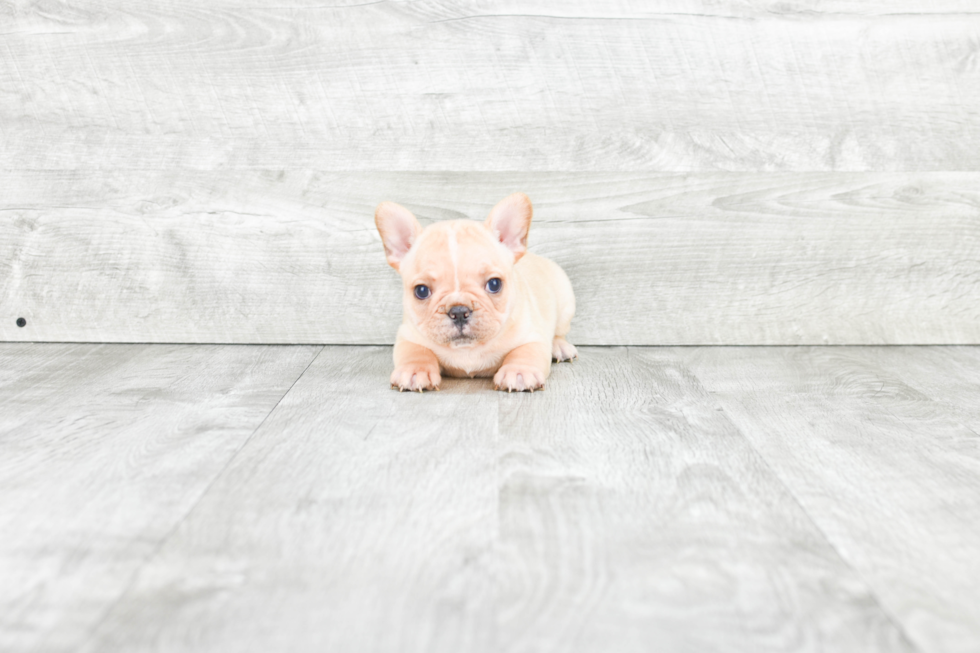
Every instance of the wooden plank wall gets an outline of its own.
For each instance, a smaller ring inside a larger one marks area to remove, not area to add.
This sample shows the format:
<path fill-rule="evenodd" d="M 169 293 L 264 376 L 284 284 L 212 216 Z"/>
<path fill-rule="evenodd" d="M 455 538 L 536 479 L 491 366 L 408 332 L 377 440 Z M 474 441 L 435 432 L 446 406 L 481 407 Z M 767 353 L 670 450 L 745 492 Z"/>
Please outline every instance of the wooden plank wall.
<path fill-rule="evenodd" d="M 788 344 L 979 343 L 980 335 L 980 10 L 969 0 L 561 2 L 501 0 L 377 2 L 248 1 L 53 2 L 0 2 L 0 340 L 159 342 L 389 343 L 400 317 L 398 280 L 385 263 L 372 221 L 373 206 L 388 198 L 412 207 L 423 220 L 483 216 L 500 196 L 522 189 L 537 203 L 532 248 L 566 267 L 580 299 L 571 339 L 580 344 Z"/>

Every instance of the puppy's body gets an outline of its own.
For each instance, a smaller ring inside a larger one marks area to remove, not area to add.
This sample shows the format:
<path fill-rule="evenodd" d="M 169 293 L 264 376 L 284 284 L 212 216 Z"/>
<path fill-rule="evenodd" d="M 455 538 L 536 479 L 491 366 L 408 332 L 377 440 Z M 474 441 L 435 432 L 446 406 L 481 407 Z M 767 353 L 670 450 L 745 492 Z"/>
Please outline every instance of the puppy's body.
<path fill-rule="evenodd" d="M 519 286 L 514 297 L 505 310 L 509 313 L 500 332 L 486 341 L 441 344 L 424 335 L 410 318 L 411 310 L 406 306 L 405 319 L 398 332 L 398 339 L 425 347 L 434 352 L 446 374 L 455 377 L 492 377 L 499 368 L 505 355 L 520 346 L 532 343 L 539 343 L 547 348 L 550 362 L 553 352 L 552 343 L 556 337 L 563 337 L 567 334 L 574 311 L 574 299 L 570 282 L 561 268 L 548 259 L 528 253 L 514 265 L 510 283 Z M 405 298 L 406 303 L 414 301 L 414 296 Z M 558 361 L 568 358 L 559 354 Z"/>
<path fill-rule="evenodd" d="M 531 204 L 523 194 L 515 194 L 499 203 L 485 223 L 463 220 L 435 223 L 423 231 L 407 209 L 387 202 L 379 206 L 376 219 L 391 265 L 401 272 L 403 283 L 403 322 L 396 337 L 392 385 L 406 391 L 437 388 L 443 375 L 467 377 L 493 377 L 497 387 L 506 390 L 534 390 L 542 387 L 550 371 L 551 360 L 570 360 L 576 356 L 575 348 L 565 340 L 576 307 L 570 282 L 559 266 L 545 258 L 526 253 L 526 237 L 531 218 Z"/>

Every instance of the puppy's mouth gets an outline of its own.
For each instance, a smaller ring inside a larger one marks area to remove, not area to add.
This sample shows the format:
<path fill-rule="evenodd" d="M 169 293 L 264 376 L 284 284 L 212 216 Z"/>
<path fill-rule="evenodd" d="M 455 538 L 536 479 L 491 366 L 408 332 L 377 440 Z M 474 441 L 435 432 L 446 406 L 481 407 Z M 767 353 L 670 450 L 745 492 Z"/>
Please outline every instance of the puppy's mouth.
<path fill-rule="evenodd" d="M 454 348 L 463 348 L 470 347 L 478 343 L 479 339 L 473 330 L 473 325 L 467 323 L 459 324 L 453 326 L 448 335 L 449 345 Z"/>
<path fill-rule="evenodd" d="M 450 345 L 454 347 L 465 347 L 473 345 L 476 342 L 476 338 L 462 330 L 456 330 L 450 337 Z"/>

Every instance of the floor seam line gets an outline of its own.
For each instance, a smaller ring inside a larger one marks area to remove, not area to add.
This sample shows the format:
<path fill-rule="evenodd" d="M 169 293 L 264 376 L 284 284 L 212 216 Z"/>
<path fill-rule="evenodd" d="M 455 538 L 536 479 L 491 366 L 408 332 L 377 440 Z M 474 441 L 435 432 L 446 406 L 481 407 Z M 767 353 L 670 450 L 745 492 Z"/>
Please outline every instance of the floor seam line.
<path fill-rule="evenodd" d="M 92 626 L 81 645 L 79 650 L 85 650 L 99 629 L 106 621 L 134 585 L 141 573 L 158 555 L 164 546 L 195 511 L 217 482 L 226 472 L 251 440 L 312 365 L 327 346 L 323 345 L 269 411 L 252 431 L 242 442 L 229 458 L 226 464 L 214 476 L 211 481 L 201 492 L 187 511 L 160 539 L 157 544 L 131 574 L 129 579 L 116 598 Z"/>
<path fill-rule="evenodd" d="M 726 420 L 732 426 L 762 463 L 773 478 L 786 492 L 793 502 L 800 510 L 807 520 L 820 535 L 842 563 L 862 581 L 884 616 L 895 626 L 898 631 L 915 651 L 924 652 L 920 646 L 911 636 L 903 624 L 883 603 L 875 587 L 859 569 L 854 566 L 848 558 L 844 556 L 838 547 L 829 537 L 827 533 L 816 521 L 797 496 L 774 469 L 769 460 L 744 433 L 742 428 L 732 419 L 727 410 L 719 401 L 715 400 L 716 405 L 720 408 Z M 713 395 L 697 374 L 690 370 L 695 376 L 704 389 Z"/>

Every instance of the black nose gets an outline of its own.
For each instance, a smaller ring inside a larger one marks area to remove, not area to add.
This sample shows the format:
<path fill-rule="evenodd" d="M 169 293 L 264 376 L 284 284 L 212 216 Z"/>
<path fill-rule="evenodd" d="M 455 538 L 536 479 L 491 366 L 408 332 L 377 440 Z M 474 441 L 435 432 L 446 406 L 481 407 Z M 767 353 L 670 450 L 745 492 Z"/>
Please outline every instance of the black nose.
<path fill-rule="evenodd" d="M 470 316 L 471 312 L 469 307 L 461 305 L 455 305 L 449 309 L 448 314 L 456 326 L 462 326 Z"/>

